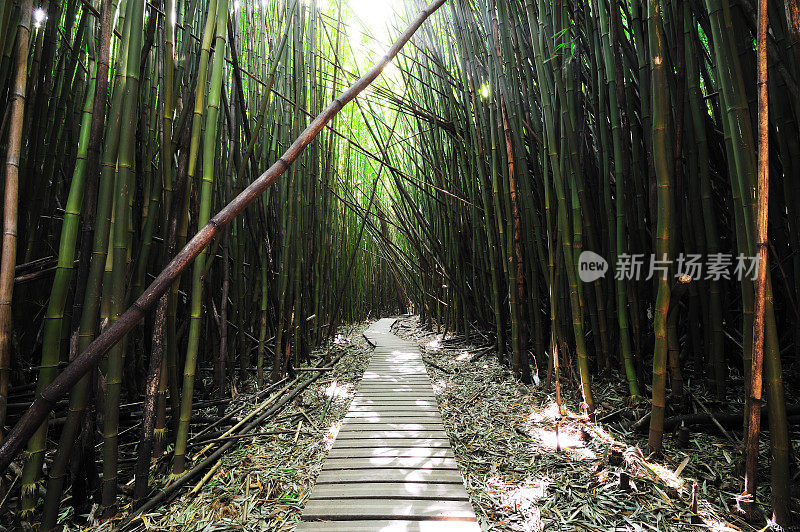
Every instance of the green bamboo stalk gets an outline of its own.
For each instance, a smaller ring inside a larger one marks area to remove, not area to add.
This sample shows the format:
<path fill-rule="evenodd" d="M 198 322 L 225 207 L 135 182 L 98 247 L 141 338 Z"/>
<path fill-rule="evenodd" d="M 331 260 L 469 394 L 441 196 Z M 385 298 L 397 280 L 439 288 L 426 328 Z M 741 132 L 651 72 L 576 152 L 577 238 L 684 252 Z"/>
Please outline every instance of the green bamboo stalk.
<path fill-rule="evenodd" d="M 129 249 L 129 198 L 134 185 L 135 174 L 133 170 L 139 89 L 139 81 L 143 33 L 144 7 L 140 2 L 129 2 L 126 18 L 130 23 L 128 53 L 123 76 L 126 78 L 121 112 L 119 148 L 117 156 L 117 172 L 114 195 L 113 260 L 111 276 L 111 297 L 110 318 L 112 322 L 120 317 L 127 305 L 127 269 Z M 105 413 L 103 431 L 103 470 L 102 499 L 103 515 L 108 518 L 116 514 L 119 413 L 119 406 L 124 364 L 124 343 L 118 343 L 109 351 L 106 379 Z"/>
<path fill-rule="evenodd" d="M 97 211 L 98 224 L 95 231 L 95 253 L 100 253 L 94 277 L 89 273 L 90 283 L 97 282 L 97 286 L 87 287 L 86 297 L 96 298 L 89 304 L 84 304 L 84 314 L 81 318 L 81 326 L 79 336 L 79 346 L 82 338 L 88 336 L 90 341 L 94 335 L 100 302 L 100 283 L 103 276 L 108 248 L 108 221 L 111 215 L 111 206 Z M 117 80 L 112 98 L 112 118 L 108 124 L 108 134 L 106 138 L 106 148 L 103 154 L 100 198 L 105 198 L 113 205 L 112 193 L 117 152 L 120 137 L 119 128 L 125 82 Z M 26 514 L 34 510 L 37 502 L 36 485 L 38 481 L 45 452 L 48 427 L 47 423 L 43 423 L 28 442 L 27 457 L 23 470 L 22 483 L 22 513 Z M 59 360 L 57 352 L 55 358 L 42 358 L 37 384 L 37 390 L 44 390 L 56 376 Z M 127 50 L 127 44 L 129 33 L 129 25 L 125 25 L 123 31 L 123 51 Z M 75 397 L 76 401 L 83 398 L 81 386 L 77 387 Z M 78 423 L 78 411 L 71 416 L 70 423 Z M 127 54 L 121 53 L 122 59 L 118 58 L 120 70 Z M 99 201 L 98 205 L 105 205 Z"/>
<path fill-rule="evenodd" d="M 662 28 L 662 5 L 660 0 L 648 0 L 648 30 L 651 60 L 652 140 L 653 161 L 657 182 L 657 218 L 655 254 L 656 260 L 667 260 L 670 256 L 670 245 L 672 214 L 672 198 L 667 127 L 669 108 L 669 91 L 666 75 L 666 56 L 663 42 L 665 37 Z M 654 327 L 655 341 L 653 363 L 652 390 L 652 404 L 648 445 L 655 452 L 661 452 L 663 439 L 663 424 L 665 407 L 666 369 L 668 353 L 667 322 L 667 313 L 670 302 L 670 287 L 668 275 L 659 272 L 657 282 L 657 294 L 654 312 Z"/>
<path fill-rule="evenodd" d="M 198 231 L 209 221 L 213 189 L 214 160 L 216 151 L 216 136 L 219 111 L 228 16 L 228 0 L 218 2 L 211 0 L 209 4 L 208 15 L 203 41 L 204 45 L 201 61 L 210 55 L 211 35 L 216 27 L 212 73 L 205 119 L 204 146 L 202 160 L 202 184 L 200 190 L 200 207 L 198 219 Z M 191 411 L 202 315 L 202 293 L 203 283 L 202 274 L 209 251 L 205 248 L 197 258 L 193 268 L 191 314 L 190 329 L 184 369 L 183 385 L 181 389 L 181 408 L 174 456 L 173 475 L 180 476 L 185 472 L 186 449 Z M 189 180 L 194 179 L 196 158 L 191 155 L 199 150 L 200 123 L 203 114 L 205 83 L 198 81 L 193 124 L 192 144 L 190 149 Z"/>
<path fill-rule="evenodd" d="M 58 269 L 53 284 L 48 310 L 48 316 L 63 314 L 66 301 L 67 286 L 59 287 L 59 282 L 68 285 L 74 259 L 80 214 L 84 196 L 83 192 L 87 178 L 86 169 L 96 86 L 96 64 L 93 56 L 90 56 L 90 67 L 91 75 L 83 109 L 83 115 L 81 123 L 77 159 L 71 183 L 69 196 L 62 230 Z M 48 482 L 41 530 L 50 530 L 54 528 L 68 463 L 71 458 L 71 453 L 56 453 L 56 460 L 53 465 Z M 71 445 L 74 440 L 77 424 L 65 424 L 59 442 L 59 447 Z M 49 340 L 57 345 L 60 341 L 61 330 L 56 330 L 57 337 Z"/>

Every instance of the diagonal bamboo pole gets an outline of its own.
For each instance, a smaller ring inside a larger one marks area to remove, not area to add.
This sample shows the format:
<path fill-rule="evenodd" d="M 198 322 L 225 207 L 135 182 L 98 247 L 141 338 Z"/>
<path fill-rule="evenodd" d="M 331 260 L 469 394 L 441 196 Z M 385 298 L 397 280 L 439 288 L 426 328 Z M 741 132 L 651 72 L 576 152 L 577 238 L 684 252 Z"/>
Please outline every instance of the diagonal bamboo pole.
<path fill-rule="evenodd" d="M 330 103 L 307 127 L 296 139 L 276 162 L 211 219 L 176 255 L 134 303 L 107 328 L 44 389 L 25 414 L 12 429 L 0 448 L 0 472 L 4 472 L 21 449 L 27 439 L 45 419 L 58 400 L 66 394 L 78 380 L 92 368 L 108 350 L 138 323 L 178 276 L 185 270 L 219 232 L 267 189 L 274 184 L 336 114 L 376 79 L 431 14 L 444 4 L 445 0 L 435 0 L 423 9 L 382 58 L 358 80 Z"/>

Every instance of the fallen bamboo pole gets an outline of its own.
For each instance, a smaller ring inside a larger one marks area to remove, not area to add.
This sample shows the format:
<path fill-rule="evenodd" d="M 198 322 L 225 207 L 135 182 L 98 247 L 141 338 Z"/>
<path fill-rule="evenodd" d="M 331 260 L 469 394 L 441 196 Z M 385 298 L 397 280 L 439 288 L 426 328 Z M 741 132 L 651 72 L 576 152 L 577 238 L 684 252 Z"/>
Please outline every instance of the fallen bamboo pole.
<path fill-rule="evenodd" d="M 249 413 L 241 420 L 237 422 L 234 426 L 229 429 L 222 435 L 223 437 L 231 435 L 238 429 L 269 406 L 284 394 L 292 386 L 300 380 L 297 378 L 287 385 L 285 389 L 280 391 L 259 405 Z M 192 459 L 196 460 L 213 447 L 213 444 L 209 444 L 198 452 L 193 455 Z M 311 379 L 316 379 L 320 375 L 316 375 Z"/>
<path fill-rule="evenodd" d="M 422 10 L 406 30 L 379 61 L 357 81 L 331 102 L 306 128 L 275 163 L 213 217 L 194 236 L 175 256 L 135 302 L 110 325 L 48 385 L 36 399 L 31 407 L 12 429 L 0 447 L 0 474 L 5 471 L 29 438 L 47 417 L 55 403 L 70 391 L 75 384 L 94 367 L 101 357 L 133 328 L 155 304 L 161 296 L 221 230 L 241 213 L 265 191 L 280 178 L 330 120 L 340 112 L 342 108 L 371 84 L 381 73 L 429 16 L 444 4 L 445 0 L 435 0 Z"/>
<path fill-rule="evenodd" d="M 247 404 L 243 404 L 224 415 L 214 422 L 193 436 L 189 441 L 195 440 L 212 429 L 229 420 L 248 406 Z M 280 385 L 286 382 L 287 378 L 284 378 L 279 381 L 271 385 L 266 389 L 260 392 L 256 396 L 256 401 L 260 401 Z M 280 391 L 279 394 L 284 392 Z"/>
<path fill-rule="evenodd" d="M 177 494 L 178 490 L 198 476 L 207 468 L 217 463 L 224 454 L 234 445 L 238 442 L 239 438 L 227 441 L 206 458 L 178 478 L 171 484 L 161 490 L 147 502 L 135 510 L 121 523 L 119 530 L 125 530 L 137 516 L 151 511 L 167 501 L 173 496 Z M 326 372 L 320 371 L 304 381 L 294 390 L 250 422 L 241 428 L 240 434 L 250 433 L 265 420 L 279 411 L 298 396 Z M 329 366 L 333 367 L 346 353 L 342 353 L 333 360 Z"/>

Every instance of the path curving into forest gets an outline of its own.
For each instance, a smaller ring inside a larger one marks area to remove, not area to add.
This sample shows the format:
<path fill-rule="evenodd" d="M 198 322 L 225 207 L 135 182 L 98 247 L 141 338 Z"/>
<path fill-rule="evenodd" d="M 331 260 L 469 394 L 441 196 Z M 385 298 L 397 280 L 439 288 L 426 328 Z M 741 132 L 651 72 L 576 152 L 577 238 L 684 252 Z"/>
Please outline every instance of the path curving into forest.
<path fill-rule="evenodd" d="M 334 531 L 475 532 L 480 530 L 445 431 L 430 382 L 417 345 L 399 338 L 389 330 L 395 319 L 385 318 L 374 323 L 363 335 L 376 347 L 372 358 L 303 513 L 298 531 Z"/>

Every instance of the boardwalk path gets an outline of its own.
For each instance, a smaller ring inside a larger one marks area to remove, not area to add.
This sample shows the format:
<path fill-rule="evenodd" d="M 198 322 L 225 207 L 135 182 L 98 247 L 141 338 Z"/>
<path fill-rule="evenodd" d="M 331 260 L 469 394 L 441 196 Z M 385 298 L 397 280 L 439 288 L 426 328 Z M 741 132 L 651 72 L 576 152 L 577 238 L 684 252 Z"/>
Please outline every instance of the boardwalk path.
<path fill-rule="evenodd" d="M 363 333 L 376 347 L 353 402 L 305 507 L 298 532 L 320 531 L 355 532 L 478 532 L 480 528 L 464 488 L 437 406 L 433 391 L 417 346 L 393 335 L 389 329 L 394 319 L 381 319 Z"/>

